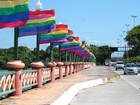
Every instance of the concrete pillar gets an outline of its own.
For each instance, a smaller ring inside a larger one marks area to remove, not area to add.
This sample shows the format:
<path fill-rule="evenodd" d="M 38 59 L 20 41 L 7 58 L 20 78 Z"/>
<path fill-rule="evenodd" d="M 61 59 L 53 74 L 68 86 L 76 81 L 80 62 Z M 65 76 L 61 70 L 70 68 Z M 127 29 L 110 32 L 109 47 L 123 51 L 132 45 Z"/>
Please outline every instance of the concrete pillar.
<path fill-rule="evenodd" d="M 44 64 L 46 65 L 44 66 L 50 67 L 51 71 L 50 72 L 51 83 L 55 82 L 55 69 L 56 63 L 54 62 L 49 62 Z"/>
<path fill-rule="evenodd" d="M 22 94 L 22 85 L 21 74 L 22 70 L 25 66 L 25 65 L 22 61 L 16 60 L 18 61 L 11 61 L 7 62 L 6 67 L 10 70 L 14 70 L 16 72 L 15 77 L 15 88 L 16 92 L 15 90 L 14 95 L 19 96 L 23 95 Z"/>
<path fill-rule="evenodd" d="M 68 71 L 69 62 L 64 62 L 65 70 L 65 77 L 67 77 L 69 72 Z"/>
<path fill-rule="evenodd" d="M 76 66 L 75 62 L 73 63 L 74 69 L 74 75 L 76 72 Z"/>
<path fill-rule="evenodd" d="M 74 63 L 70 62 L 69 69 L 70 75 L 72 75 L 72 64 Z"/>
<path fill-rule="evenodd" d="M 41 88 L 42 86 L 43 81 L 42 80 L 42 75 L 43 77 L 42 73 L 42 69 L 44 66 L 45 65 L 41 62 L 34 62 L 30 64 L 33 69 L 37 69 L 37 84 L 38 82 L 37 88 Z"/>
<path fill-rule="evenodd" d="M 57 64 L 59 67 L 59 79 L 63 79 L 63 75 L 62 66 L 65 64 L 62 62 L 57 62 Z"/>

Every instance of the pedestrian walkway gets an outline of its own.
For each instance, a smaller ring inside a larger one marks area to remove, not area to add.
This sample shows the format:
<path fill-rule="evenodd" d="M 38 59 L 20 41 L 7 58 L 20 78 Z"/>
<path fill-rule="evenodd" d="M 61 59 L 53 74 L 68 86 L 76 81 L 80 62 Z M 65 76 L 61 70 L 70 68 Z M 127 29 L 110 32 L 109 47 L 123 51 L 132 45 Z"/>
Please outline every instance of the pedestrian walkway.
<path fill-rule="evenodd" d="M 117 74 L 110 70 L 106 67 L 104 66 L 100 67 L 96 66 L 98 67 L 92 67 L 88 69 L 81 71 L 77 73 L 64 78 L 60 80 L 61 79 L 57 79 L 54 83 L 49 83 L 45 85 L 44 84 L 42 88 L 35 88 L 30 90 L 23 93 L 22 96 L 12 96 L 8 98 L 6 98 L 2 100 L 0 100 L 0 105 L 48 105 L 50 104 L 58 98 L 73 85 L 78 83 L 87 81 L 100 78 L 109 78 L 114 79 L 110 77 L 113 77 L 118 76 Z"/>
<path fill-rule="evenodd" d="M 123 80 L 121 79 L 119 80 L 111 83 L 105 84 L 107 85 L 102 85 L 95 87 L 90 88 L 80 91 L 73 99 L 69 105 L 140 105 L 140 91 L 132 86 Z"/>

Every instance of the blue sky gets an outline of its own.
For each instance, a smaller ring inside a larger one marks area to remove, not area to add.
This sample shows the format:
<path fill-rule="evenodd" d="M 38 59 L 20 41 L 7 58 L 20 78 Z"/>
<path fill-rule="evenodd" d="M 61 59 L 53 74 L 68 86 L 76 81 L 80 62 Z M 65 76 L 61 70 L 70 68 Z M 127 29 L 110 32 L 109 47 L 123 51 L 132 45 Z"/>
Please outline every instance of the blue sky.
<path fill-rule="evenodd" d="M 134 19 L 136 19 L 135 24 L 138 25 L 140 24 L 140 0 L 39 0 L 42 2 L 43 6 L 42 10 L 51 9 L 55 9 L 56 13 L 55 19 L 56 17 L 56 19 L 57 24 L 60 20 L 63 23 L 68 25 L 69 29 L 73 30 L 74 34 L 77 36 L 79 36 L 81 41 L 86 40 L 87 44 L 91 44 L 101 46 L 101 45 L 118 46 L 117 41 L 117 39 L 120 39 L 118 44 L 122 44 L 122 39 L 126 34 L 123 33 L 123 31 L 127 31 L 127 27 L 124 25 L 129 24 L 130 24 L 129 29 L 130 29 L 134 26 L 133 21 L 134 18 L 130 17 L 133 15 L 137 15 L 138 17 Z M 13 47 L 14 45 L 14 30 L 12 29 L 0 29 L 0 34 L 1 32 L 0 39 L 0 48 L 6 48 Z M 25 37 L 19 38 L 19 46 L 23 45 L 28 47 L 32 49 L 36 47 L 36 36 L 28 36 L 30 37 Z M 29 7 L 30 10 L 35 10 L 35 6 L 38 0 L 30 0 Z M 41 45 L 41 48 L 46 48 L 47 44 L 45 45 Z M 123 35 L 122 37 L 120 36 Z"/>

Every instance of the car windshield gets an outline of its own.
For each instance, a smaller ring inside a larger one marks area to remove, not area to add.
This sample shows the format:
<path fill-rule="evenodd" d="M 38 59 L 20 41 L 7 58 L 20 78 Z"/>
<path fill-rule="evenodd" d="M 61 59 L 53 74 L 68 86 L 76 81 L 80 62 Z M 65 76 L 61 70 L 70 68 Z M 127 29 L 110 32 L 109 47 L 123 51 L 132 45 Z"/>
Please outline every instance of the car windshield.
<path fill-rule="evenodd" d="M 132 64 L 127 64 L 126 67 L 136 67 L 138 65 Z"/>
<path fill-rule="evenodd" d="M 116 64 L 124 64 L 120 62 L 118 63 Z"/>

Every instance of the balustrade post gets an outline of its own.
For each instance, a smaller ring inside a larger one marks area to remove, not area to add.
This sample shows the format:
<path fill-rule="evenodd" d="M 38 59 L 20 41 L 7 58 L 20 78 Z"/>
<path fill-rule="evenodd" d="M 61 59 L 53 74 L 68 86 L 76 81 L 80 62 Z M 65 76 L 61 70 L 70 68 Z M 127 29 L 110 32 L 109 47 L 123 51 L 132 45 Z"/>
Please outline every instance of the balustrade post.
<path fill-rule="evenodd" d="M 65 75 L 67 78 L 68 74 L 68 70 L 69 62 L 64 62 L 65 68 Z"/>
<path fill-rule="evenodd" d="M 43 80 L 42 79 L 43 74 L 42 76 L 42 69 L 44 66 L 45 65 L 41 62 L 33 62 L 29 65 L 31 65 L 32 69 L 37 69 L 37 84 L 38 82 L 37 88 L 41 88 L 42 86 L 43 81 L 42 83 Z"/>
<path fill-rule="evenodd" d="M 81 65 L 82 65 L 80 61 L 79 63 L 79 70 L 82 71 Z"/>
<path fill-rule="evenodd" d="M 72 64 L 74 63 L 70 62 L 69 71 L 71 76 L 72 72 Z"/>
<path fill-rule="evenodd" d="M 78 62 L 76 62 L 76 74 L 78 71 Z"/>
<path fill-rule="evenodd" d="M 15 70 L 16 74 L 15 72 L 15 88 L 16 92 L 15 90 L 14 95 L 19 96 L 23 95 L 22 94 L 22 83 L 21 76 L 22 70 L 25 66 L 25 64 L 21 61 L 15 60 L 17 61 L 11 61 L 7 62 L 6 67 L 7 68 L 10 70 Z"/>
<path fill-rule="evenodd" d="M 63 79 L 63 75 L 62 66 L 65 64 L 62 62 L 57 62 L 57 64 L 59 67 L 59 79 Z"/>
<path fill-rule="evenodd" d="M 54 62 L 49 62 L 44 65 L 51 68 L 50 73 L 51 83 L 55 82 L 55 69 L 56 63 Z"/>
<path fill-rule="evenodd" d="M 82 70 L 84 70 L 84 62 L 82 62 Z"/>
<path fill-rule="evenodd" d="M 75 74 L 77 69 L 76 68 L 76 62 L 74 62 L 74 74 Z"/>

